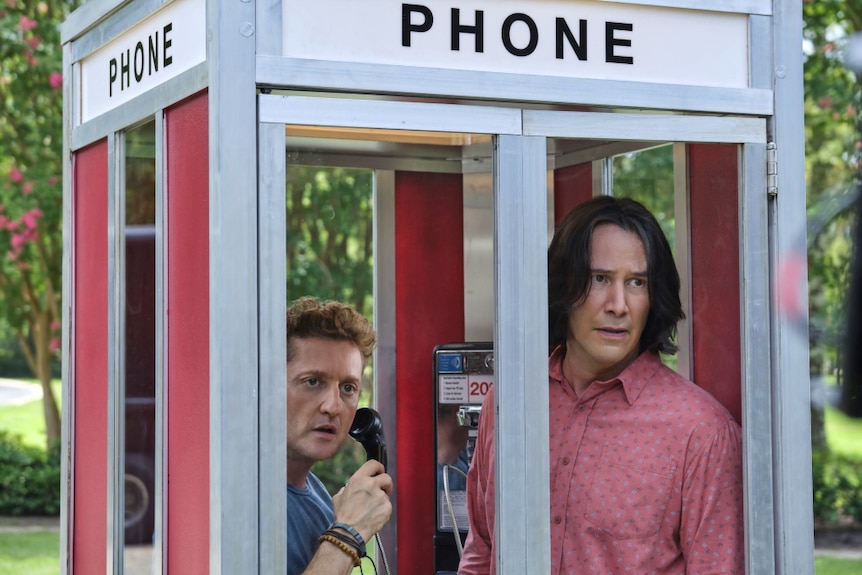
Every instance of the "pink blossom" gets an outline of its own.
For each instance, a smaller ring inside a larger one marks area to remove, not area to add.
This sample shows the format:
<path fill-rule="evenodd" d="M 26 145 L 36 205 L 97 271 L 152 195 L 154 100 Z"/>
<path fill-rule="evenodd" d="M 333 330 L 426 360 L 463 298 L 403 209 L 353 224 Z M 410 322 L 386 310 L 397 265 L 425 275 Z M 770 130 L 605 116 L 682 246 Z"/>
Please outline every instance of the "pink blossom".
<path fill-rule="evenodd" d="M 20 183 L 23 179 L 23 175 L 20 170 L 13 166 L 9 170 L 9 177 L 13 182 Z"/>
<path fill-rule="evenodd" d="M 817 100 L 817 104 L 822 108 L 827 109 L 831 107 L 832 105 L 832 98 L 829 96 L 824 96 Z"/>
<path fill-rule="evenodd" d="M 22 30 L 27 31 L 34 29 L 37 26 L 37 22 L 28 18 L 26 15 L 22 15 L 19 22 L 19 26 Z"/>
<path fill-rule="evenodd" d="M 53 320 L 50 326 L 51 330 L 55 331 L 60 329 L 61 325 L 59 321 L 57 320 Z"/>
<path fill-rule="evenodd" d="M 21 234 L 13 234 L 10 241 L 12 249 L 19 252 L 26 242 L 27 241 L 25 236 Z"/>
<path fill-rule="evenodd" d="M 828 43 L 826 44 L 825 44 L 823 49 L 825 53 L 829 53 L 833 51 L 834 49 L 834 44 L 832 43 Z"/>
<path fill-rule="evenodd" d="M 52 186 L 56 185 L 58 180 L 57 179 L 57 178 L 53 176 L 49 178 L 48 183 L 51 187 Z"/>
<path fill-rule="evenodd" d="M 18 255 L 19 254 L 10 250 L 11 251 L 7 252 L 7 257 L 10 261 L 14 261 L 17 259 Z"/>
<path fill-rule="evenodd" d="M 43 215 L 42 211 L 38 209 L 32 209 L 25 213 L 21 218 L 22 223 L 30 230 L 34 229 L 37 223 L 37 219 Z"/>
<path fill-rule="evenodd" d="M 56 72 L 52 72 L 49 77 L 49 84 L 52 88 L 57 89 L 62 86 L 63 78 L 62 74 Z"/>
<path fill-rule="evenodd" d="M 0 229 L 5 228 L 6 224 L 7 224 L 8 218 L 5 216 L 0 216 Z"/>
<path fill-rule="evenodd" d="M 48 11 L 48 7 L 46 3 L 44 2 L 39 2 L 38 6 L 37 4 L 37 9 L 40 15 L 45 15 Z"/>
<path fill-rule="evenodd" d="M 41 43 L 41 38 L 40 38 L 36 36 L 32 36 L 26 40 L 26 42 L 31 48 L 36 49 Z"/>
<path fill-rule="evenodd" d="M 50 342 L 49 343 L 49 349 L 52 351 L 57 351 L 60 347 L 60 339 L 58 338 L 52 338 Z"/>
<path fill-rule="evenodd" d="M 18 261 L 16 265 L 18 269 L 23 270 L 28 270 L 32 267 L 27 263 L 22 261 Z"/>
<path fill-rule="evenodd" d="M 34 67 L 39 65 L 40 61 L 37 57 L 29 56 L 28 58 L 28 62 L 31 66 L 35 66 Z"/>
<path fill-rule="evenodd" d="M 17 229 L 18 227 L 19 221 L 10 219 L 6 225 L 6 229 L 11 231 Z"/>
<path fill-rule="evenodd" d="M 27 182 L 22 188 L 22 192 L 25 196 L 26 195 L 30 194 L 33 190 L 33 186 L 31 182 Z"/>

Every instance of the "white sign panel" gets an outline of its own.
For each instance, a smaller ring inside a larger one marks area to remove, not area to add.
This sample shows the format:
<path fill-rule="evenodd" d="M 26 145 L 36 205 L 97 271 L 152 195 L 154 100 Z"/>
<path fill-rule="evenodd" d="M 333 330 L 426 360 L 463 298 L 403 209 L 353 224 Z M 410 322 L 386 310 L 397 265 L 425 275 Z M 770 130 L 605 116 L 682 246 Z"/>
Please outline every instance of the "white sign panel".
<path fill-rule="evenodd" d="M 721 87 L 748 88 L 748 15 L 744 14 L 600 2 L 592 0 L 469 0 L 402 2 L 387 0 L 283 0 L 283 53 L 286 57 L 451 69 Z"/>
<path fill-rule="evenodd" d="M 206 0 L 177 0 L 152 15 L 81 61 L 80 67 L 81 89 L 81 122 L 85 122 L 122 104 L 173 78 L 206 60 Z"/>

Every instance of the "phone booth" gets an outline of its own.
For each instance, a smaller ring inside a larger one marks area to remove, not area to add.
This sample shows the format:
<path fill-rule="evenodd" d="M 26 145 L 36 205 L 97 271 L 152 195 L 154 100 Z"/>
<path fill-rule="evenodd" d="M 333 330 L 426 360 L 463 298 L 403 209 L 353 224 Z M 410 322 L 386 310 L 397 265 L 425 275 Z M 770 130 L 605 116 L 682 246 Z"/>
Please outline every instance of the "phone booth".
<path fill-rule="evenodd" d="M 394 510 L 376 549 L 393 575 L 436 575 L 457 570 L 463 521 L 457 484 L 442 496 L 438 468 L 458 467 L 488 387 L 496 387 L 498 566 L 500 575 L 549 572 L 548 390 L 548 379 L 547 250 L 555 225 L 575 204 L 601 194 L 635 196 L 657 215 L 674 247 L 686 319 L 680 326 L 674 368 L 714 395 L 743 426 L 747 574 L 814 574 L 807 332 L 780 312 L 798 292 L 775 289 L 782 257 L 806 251 L 800 0 L 460 0 L 413 3 L 343 0 L 89 0 L 63 24 L 66 171 L 64 175 L 63 460 L 61 572 L 65 574 L 285 573 L 286 567 L 286 310 L 290 270 L 287 254 L 298 240 L 291 215 L 309 207 L 335 242 L 334 221 L 351 217 L 336 201 L 297 200 L 303 169 L 341 170 L 370 182 L 373 217 L 365 243 L 373 249 L 373 314 L 379 341 L 374 360 L 374 402 L 385 431 Z M 441 460 L 443 427 L 456 422 L 454 458 Z"/>

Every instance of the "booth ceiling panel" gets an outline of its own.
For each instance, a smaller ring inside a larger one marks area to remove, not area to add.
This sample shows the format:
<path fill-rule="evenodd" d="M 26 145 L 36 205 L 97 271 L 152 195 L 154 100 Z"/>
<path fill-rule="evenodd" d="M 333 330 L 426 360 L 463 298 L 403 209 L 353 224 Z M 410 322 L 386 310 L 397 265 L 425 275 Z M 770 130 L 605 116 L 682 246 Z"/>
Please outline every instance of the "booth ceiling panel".
<path fill-rule="evenodd" d="M 707 87 L 651 83 L 569 78 L 555 78 L 546 76 L 435 69 L 432 74 L 428 69 L 404 66 L 323 61 L 258 55 L 256 77 L 258 85 L 275 89 L 301 86 L 311 90 L 340 92 L 410 95 L 454 99 L 462 98 L 501 102 L 560 104 L 719 113 L 758 115 L 772 115 L 774 94 L 768 89 Z"/>

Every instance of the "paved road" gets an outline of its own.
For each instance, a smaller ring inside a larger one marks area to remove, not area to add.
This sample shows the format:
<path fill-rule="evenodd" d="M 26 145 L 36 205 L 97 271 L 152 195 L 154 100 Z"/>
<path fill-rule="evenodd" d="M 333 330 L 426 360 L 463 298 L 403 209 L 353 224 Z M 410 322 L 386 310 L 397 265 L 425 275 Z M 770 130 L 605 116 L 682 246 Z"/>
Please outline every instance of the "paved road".
<path fill-rule="evenodd" d="M 40 386 L 36 384 L 7 379 L 0 379 L 0 405 L 19 405 L 43 398 L 42 397 L 42 390 Z"/>

